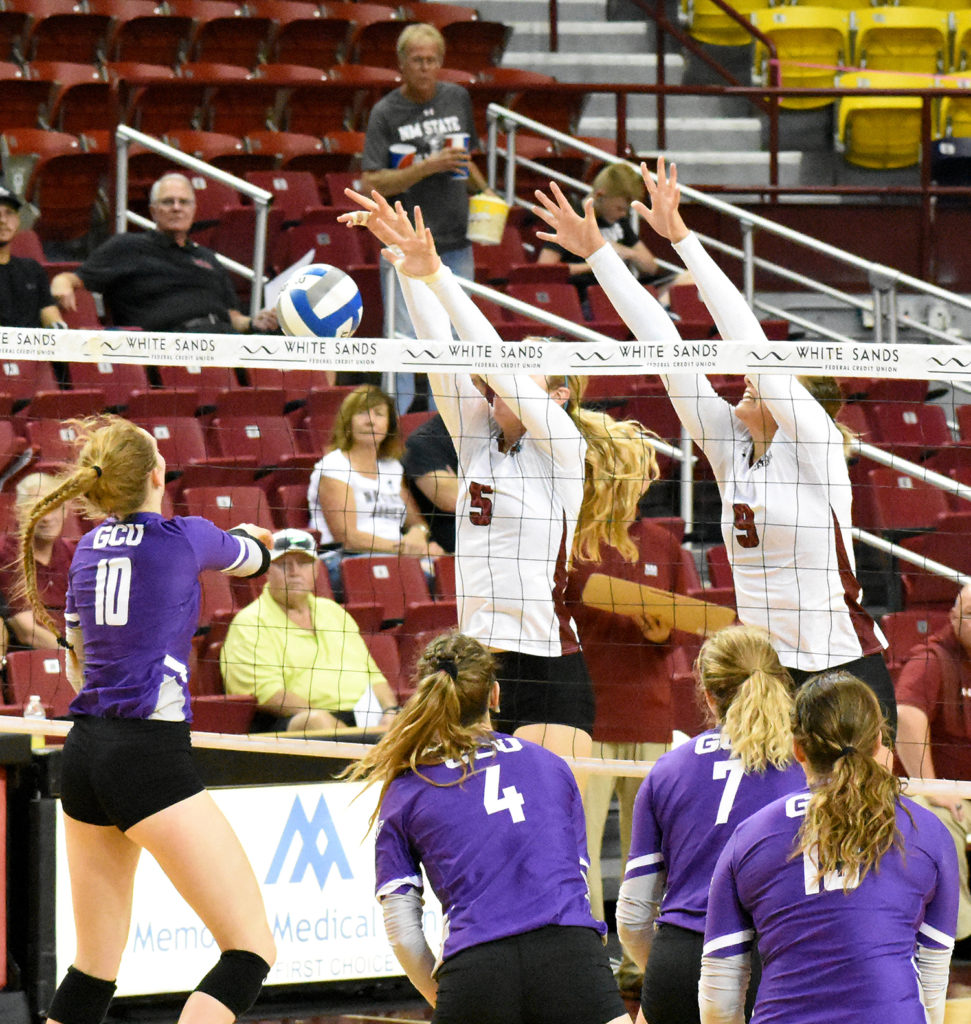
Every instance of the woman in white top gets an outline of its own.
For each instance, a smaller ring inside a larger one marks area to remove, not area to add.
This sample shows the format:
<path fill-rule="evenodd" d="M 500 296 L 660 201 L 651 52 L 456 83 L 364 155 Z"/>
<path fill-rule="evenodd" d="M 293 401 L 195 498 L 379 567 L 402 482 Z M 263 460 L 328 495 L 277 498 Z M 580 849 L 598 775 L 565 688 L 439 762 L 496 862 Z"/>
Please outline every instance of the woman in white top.
<path fill-rule="evenodd" d="M 616 421 L 580 408 L 586 379 L 570 375 L 528 376 L 497 373 L 474 379 L 468 375 L 430 374 L 437 406 L 457 448 L 460 484 L 456 516 L 456 573 L 460 629 L 495 651 L 504 697 L 498 727 L 564 755 L 589 756 L 594 707 L 592 688 L 564 597 L 570 557 L 597 558 L 602 541 L 616 546 L 633 561 L 637 552 L 626 533 L 638 500 L 657 471 L 652 448 L 640 424 Z M 366 223 L 383 243 L 401 247 L 384 253 L 394 260 L 418 337 L 450 339 L 452 325 L 462 340 L 499 341 L 499 335 L 441 262 L 417 208 L 414 228 L 399 205 L 395 211 L 375 192 L 372 200 L 348 191 L 370 214 L 370 222 L 360 212 L 344 216 L 345 223 Z"/>
<path fill-rule="evenodd" d="M 380 388 L 361 384 L 342 401 L 335 423 L 331 449 L 315 464 L 308 489 L 309 525 L 320 533 L 322 547 L 333 549 L 323 557 L 337 596 L 341 593 L 340 560 L 350 554 L 370 555 L 397 554 L 423 557 L 444 554 L 442 547 L 429 540 L 429 529 L 405 485 L 400 458 L 402 447 L 393 401 Z"/>
<path fill-rule="evenodd" d="M 680 418 L 712 464 L 722 499 L 722 531 L 732 567 L 740 621 L 767 629 L 782 662 L 798 685 L 815 672 L 839 667 L 864 680 L 875 692 L 892 730 L 896 724 L 896 709 L 892 683 L 882 655 L 884 636 L 861 605 L 851 540 L 851 488 L 844 455 L 845 436 L 833 419 L 841 401 L 827 378 L 798 378 L 782 374 L 748 375 L 743 397 L 734 407 L 717 395 L 704 374 L 683 373 L 662 378 Z M 552 200 L 537 191 L 543 207 L 534 208 L 556 232 L 539 234 L 587 258 L 607 296 L 638 339 L 680 341 L 675 325 L 648 291 L 632 282 L 630 273 L 601 236 L 588 201 L 583 218 L 573 211 L 555 184 Z M 657 184 L 641 165 L 652 208 L 635 202 L 636 211 L 660 234 L 671 242 L 689 270 L 724 339 L 766 342 L 760 323 L 736 288 L 688 230 L 680 215 L 676 168 L 667 177 L 663 160 L 658 161 Z"/>

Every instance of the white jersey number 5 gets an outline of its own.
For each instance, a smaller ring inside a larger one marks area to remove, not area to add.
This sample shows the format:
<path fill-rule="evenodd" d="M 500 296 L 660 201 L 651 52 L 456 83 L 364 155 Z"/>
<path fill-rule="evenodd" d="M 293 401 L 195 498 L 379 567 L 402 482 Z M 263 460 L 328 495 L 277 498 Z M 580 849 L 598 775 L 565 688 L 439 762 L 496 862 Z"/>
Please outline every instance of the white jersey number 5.
<path fill-rule="evenodd" d="M 490 815 L 504 811 L 508 811 L 514 823 L 525 821 L 525 815 L 522 809 L 524 803 L 524 799 L 520 792 L 513 786 L 504 787 L 500 796 L 499 782 L 500 764 L 493 764 L 486 768 L 485 773 L 484 794 L 483 801 L 486 811 Z"/>
<path fill-rule="evenodd" d="M 722 824 L 728 821 L 744 770 L 740 759 L 733 758 L 728 760 L 713 762 L 713 780 L 727 779 L 719 804 L 714 824 Z"/>

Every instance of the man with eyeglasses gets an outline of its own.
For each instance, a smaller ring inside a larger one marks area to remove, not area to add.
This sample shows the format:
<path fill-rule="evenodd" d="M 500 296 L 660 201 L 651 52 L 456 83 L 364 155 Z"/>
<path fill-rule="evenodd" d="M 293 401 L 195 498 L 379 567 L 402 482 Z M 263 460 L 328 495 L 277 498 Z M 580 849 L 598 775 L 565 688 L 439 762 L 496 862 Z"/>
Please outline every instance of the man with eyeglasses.
<path fill-rule="evenodd" d="M 466 236 L 470 193 L 488 191 L 487 183 L 469 155 L 478 145 L 470 97 L 466 89 L 458 84 L 439 80 L 446 47 L 441 33 L 431 24 L 419 23 L 406 27 L 397 39 L 397 54 L 403 83 L 373 106 L 368 122 L 362 163 L 364 192 L 378 191 L 390 201 L 401 200 L 410 217 L 418 204 L 443 262 L 457 275 L 471 279 L 474 274 L 473 252 Z M 392 268 L 386 262 L 382 267 L 382 288 L 386 317 L 394 295 L 394 334 L 406 337 L 415 337 L 404 299 Z M 413 392 L 398 375 L 398 410 L 406 413 Z"/>
<path fill-rule="evenodd" d="M 188 236 L 195 216 L 195 195 L 189 180 L 180 173 L 167 173 L 153 184 L 150 194 L 150 212 L 156 226 L 151 232 L 118 234 L 105 242 L 74 272 L 59 273 L 51 283 L 52 294 L 63 309 L 75 309 L 75 289 L 82 288 L 102 293 L 115 325 L 138 327 L 148 330 L 217 333 L 269 333 L 277 330 L 276 316 L 272 310 L 264 310 L 252 318 L 238 310 L 238 298 L 230 276 L 212 251 L 196 243 Z"/>

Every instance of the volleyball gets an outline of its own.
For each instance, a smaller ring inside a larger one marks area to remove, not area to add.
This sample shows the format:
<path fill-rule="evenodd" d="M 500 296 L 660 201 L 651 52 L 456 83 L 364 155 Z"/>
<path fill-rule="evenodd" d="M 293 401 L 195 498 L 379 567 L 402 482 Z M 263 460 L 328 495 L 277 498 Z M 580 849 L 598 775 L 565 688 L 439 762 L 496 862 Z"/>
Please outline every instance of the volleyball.
<path fill-rule="evenodd" d="M 360 291 L 352 278 L 339 268 L 326 264 L 312 264 L 300 270 L 285 285 L 278 300 L 276 308 L 279 324 L 284 333 L 291 336 L 347 337 L 352 336 L 360 323 L 363 311 Z"/>

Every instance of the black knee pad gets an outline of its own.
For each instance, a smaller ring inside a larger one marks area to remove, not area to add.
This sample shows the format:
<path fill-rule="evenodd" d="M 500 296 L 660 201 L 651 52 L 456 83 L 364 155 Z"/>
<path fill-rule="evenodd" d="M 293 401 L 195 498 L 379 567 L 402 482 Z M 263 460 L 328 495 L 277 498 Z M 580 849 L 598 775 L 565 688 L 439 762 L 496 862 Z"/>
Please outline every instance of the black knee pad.
<path fill-rule="evenodd" d="M 63 1024 L 101 1024 L 105 1017 L 116 988 L 116 983 L 93 977 L 71 966 L 56 991 L 47 1012 L 49 1018 Z"/>
<path fill-rule="evenodd" d="M 218 962 L 197 987 L 196 991 L 204 992 L 223 1004 L 237 1017 L 249 1010 L 255 1002 L 271 966 L 258 954 L 245 950 L 227 950 L 222 953 Z"/>

